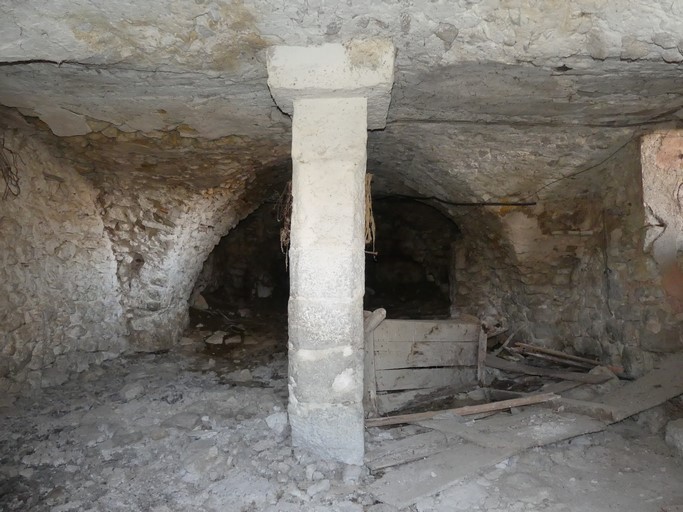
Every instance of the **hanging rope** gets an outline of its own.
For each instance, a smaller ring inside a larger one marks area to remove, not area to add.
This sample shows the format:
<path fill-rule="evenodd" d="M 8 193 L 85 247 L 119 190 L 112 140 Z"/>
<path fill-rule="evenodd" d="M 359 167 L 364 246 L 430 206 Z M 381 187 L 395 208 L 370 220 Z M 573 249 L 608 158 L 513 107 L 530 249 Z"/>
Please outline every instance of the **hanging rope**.
<path fill-rule="evenodd" d="M 277 201 L 275 207 L 278 222 L 282 223 L 280 230 L 280 245 L 282 253 L 287 257 L 285 263 L 287 267 L 289 245 L 290 245 L 291 222 L 292 204 L 292 183 L 290 179 L 286 184 Z"/>
<path fill-rule="evenodd" d="M 288 181 L 280 195 L 274 207 L 277 217 L 277 221 L 281 223 L 280 234 L 280 247 L 283 254 L 288 255 L 290 243 L 291 229 L 292 200 L 292 182 Z M 377 255 L 375 248 L 376 232 L 376 228 L 372 205 L 372 192 L 371 185 L 373 174 L 366 174 L 365 179 L 365 244 L 372 244 L 372 250 L 367 252 L 368 254 Z"/>
<path fill-rule="evenodd" d="M 372 251 L 366 251 L 366 253 L 376 256 L 377 254 L 375 246 L 376 234 L 376 228 L 372 206 L 372 193 L 371 186 L 373 175 L 368 173 L 365 177 L 365 244 L 372 244 Z"/>
<path fill-rule="evenodd" d="M 0 138 L 0 173 L 5 183 L 5 190 L 2 196 L 3 200 L 6 200 L 10 195 L 17 197 L 20 193 L 19 176 L 16 169 L 16 163 L 17 155 L 11 150 L 5 147 L 4 138 Z"/>

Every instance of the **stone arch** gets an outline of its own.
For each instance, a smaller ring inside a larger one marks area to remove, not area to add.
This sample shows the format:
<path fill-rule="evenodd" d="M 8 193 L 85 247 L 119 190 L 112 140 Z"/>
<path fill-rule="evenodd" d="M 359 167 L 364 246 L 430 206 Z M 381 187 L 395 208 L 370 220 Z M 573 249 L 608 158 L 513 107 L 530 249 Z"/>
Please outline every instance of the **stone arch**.
<path fill-rule="evenodd" d="M 404 138 L 399 128 L 395 133 L 388 127 L 389 136 L 397 137 L 391 154 L 385 153 L 380 146 L 373 145 L 368 170 L 377 174 L 377 191 L 387 195 L 396 194 L 422 198 L 458 226 L 460 235 L 452 253 L 450 284 L 451 315 L 468 314 L 476 316 L 484 322 L 487 330 L 492 333 L 506 329 L 509 325 L 523 321 L 526 307 L 524 287 L 517 258 L 504 217 L 513 211 L 522 210 L 526 207 L 485 206 L 488 198 L 473 189 L 464 175 L 451 178 L 446 189 L 439 177 L 450 173 L 445 169 L 446 163 L 438 158 L 433 146 Z"/>
<path fill-rule="evenodd" d="M 188 304 L 195 282 L 204 262 L 215 245 L 243 218 L 259 206 L 288 176 L 288 162 L 281 160 L 258 169 L 247 169 L 235 179 L 217 185 L 196 190 L 185 188 L 174 190 L 167 187 L 148 187 L 141 193 L 129 187 L 123 187 L 119 181 L 98 184 L 105 191 L 100 198 L 105 224 L 109 229 L 118 263 L 118 275 L 131 349 L 141 351 L 152 351 L 170 347 L 176 342 L 188 322 Z"/>

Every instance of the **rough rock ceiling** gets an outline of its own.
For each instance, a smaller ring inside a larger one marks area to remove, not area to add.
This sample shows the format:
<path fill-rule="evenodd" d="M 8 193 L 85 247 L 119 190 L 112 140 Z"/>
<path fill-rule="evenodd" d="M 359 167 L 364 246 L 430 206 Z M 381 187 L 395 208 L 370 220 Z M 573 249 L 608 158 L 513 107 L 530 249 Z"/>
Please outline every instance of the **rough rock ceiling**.
<path fill-rule="evenodd" d="M 596 166 L 641 133 L 658 125 L 683 122 L 683 2 L 640 0 L 564 0 L 356 1 L 290 0 L 208 1 L 160 0 L 141 4 L 127 0 L 73 0 L 30 2 L 0 1 L 0 103 L 43 121 L 72 148 L 80 167 L 95 172 L 136 172 L 143 176 L 170 178 L 207 185 L 230 178 L 232 169 L 285 164 L 291 123 L 274 105 L 266 84 L 265 48 L 278 44 L 315 44 L 371 37 L 391 37 L 397 49 L 396 77 L 387 129 L 370 135 L 370 169 L 387 190 L 413 191 L 456 201 L 542 198 L 581 193 L 597 184 L 592 179 L 565 181 L 561 178 Z"/>

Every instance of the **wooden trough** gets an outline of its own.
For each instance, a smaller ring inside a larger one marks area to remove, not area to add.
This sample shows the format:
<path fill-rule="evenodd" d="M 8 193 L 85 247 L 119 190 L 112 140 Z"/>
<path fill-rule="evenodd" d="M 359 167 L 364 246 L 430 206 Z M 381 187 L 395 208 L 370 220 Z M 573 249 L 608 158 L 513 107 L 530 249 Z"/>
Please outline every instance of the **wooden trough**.
<path fill-rule="evenodd" d="M 373 417 L 401 409 L 421 395 L 434 395 L 440 390 L 456 391 L 471 388 L 481 381 L 486 348 L 486 336 L 481 327 L 479 320 L 472 316 L 464 319 L 432 320 L 399 320 L 389 319 L 366 323 L 365 340 L 365 409 L 367 417 Z"/>

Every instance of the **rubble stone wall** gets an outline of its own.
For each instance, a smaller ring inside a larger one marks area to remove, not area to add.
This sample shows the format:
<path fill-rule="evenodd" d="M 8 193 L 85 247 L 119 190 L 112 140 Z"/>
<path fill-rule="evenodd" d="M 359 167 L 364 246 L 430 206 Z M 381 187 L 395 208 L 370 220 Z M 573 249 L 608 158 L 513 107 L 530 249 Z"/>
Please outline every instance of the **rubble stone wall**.
<path fill-rule="evenodd" d="M 89 365 L 117 356 L 126 349 L 126 345 L 115 259 L 96 202 L 97 192 L 90 184 L 63 161 L 57 159 L 28 129 L 15 128 L 4 130 L 4 154 L 19 175 L 21 193 L 0 200 L 0 386 L 2 390 L 56 385 L 66 380 L 70 372 L 83 370 Z"/>
<path fill-rule="evenodd" d="M 200 190 L 178 189 L 163 186 L 140 188 L 114 176 L 109 176 L 98 185 L 104 191 L 100 198 L 105 226 L 112 241 L 115 257 L 118 263 L 117 274 L 122 291 L 122 301 L 132 349 L 143 351 L 152 351 L 170 347 L 176 342 L 188 322 L 188 308 L 192 293 L 205 261 L 218 242 L 262 201 L 267 189 L 256 184 L 251 194 L 249 180 L 237 180 L 225 186 Z"/>
<path fill-rule="evenodd" d="M 486 207 L 497 217 L 499 231 L 484 228 L 478 234 L 461 221 L 463 239 L 454 252 L 452 263 L 453 284 L 452 289 L 453 310 L 474 314 L 510 334 L 518 328 L 517 339 L 594 356 L 603 360 L 623 364 L 627 370 L 637 374 L 652 366 L 656 354 L 682 349 L 681 274 L 680 222 L 674 214 L 676 185 L 681 183 L 680 161 L 673 157 L 683 153 L 682 137 L 669 134 L 646 135 L 642 145 L 643 172 L 658 174 L 659 192 L 651 193 L 653 204 L 660 206 L 670 200 L 668 228 L 671 245 L 675 246 L 669 262 L 657 262 L 653 242 L 662 223 L 643 200 L 643 183 L 648 181 L 641 172 L 641 148 L 639 140 L 634 140 L 593 172 L 590 193 L 570 201 L 542 202 L 530 207 Z"/>

